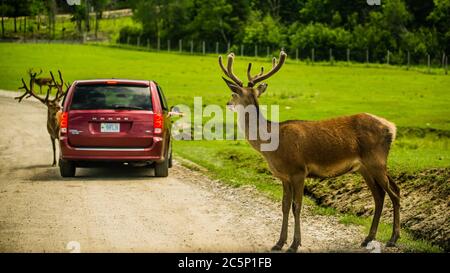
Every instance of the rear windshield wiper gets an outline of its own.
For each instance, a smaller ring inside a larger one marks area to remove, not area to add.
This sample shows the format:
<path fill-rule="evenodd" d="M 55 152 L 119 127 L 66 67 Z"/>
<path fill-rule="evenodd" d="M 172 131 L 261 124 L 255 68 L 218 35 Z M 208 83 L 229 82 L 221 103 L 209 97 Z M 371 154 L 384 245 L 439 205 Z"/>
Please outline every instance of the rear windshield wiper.
<path fill-rule="evenodd" d="M 114 109 L 131 109 L 140 110 L 144 110 L 144 108 L 136 106 L 132 106 L 118 105 L 114 105 Z"/>

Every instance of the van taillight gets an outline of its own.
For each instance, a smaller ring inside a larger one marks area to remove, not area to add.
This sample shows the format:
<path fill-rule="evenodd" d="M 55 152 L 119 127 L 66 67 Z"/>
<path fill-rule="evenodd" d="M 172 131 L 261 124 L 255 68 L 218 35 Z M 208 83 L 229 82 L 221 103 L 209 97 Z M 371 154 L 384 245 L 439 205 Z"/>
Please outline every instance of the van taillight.
<path fill-rule="evenodd" d="M 62 133 L 67 133 L 68 121 L 68 114 L 67 112 L 63 112 L 61 115 L 60 125 L 60 129 Z"/>
<path fill-rule="evenodd" d="M 160 134 L 162 133 L 163 125 L 163 118 L 162 114 L 154 114 L 154 133 L 156 134 Z"/>

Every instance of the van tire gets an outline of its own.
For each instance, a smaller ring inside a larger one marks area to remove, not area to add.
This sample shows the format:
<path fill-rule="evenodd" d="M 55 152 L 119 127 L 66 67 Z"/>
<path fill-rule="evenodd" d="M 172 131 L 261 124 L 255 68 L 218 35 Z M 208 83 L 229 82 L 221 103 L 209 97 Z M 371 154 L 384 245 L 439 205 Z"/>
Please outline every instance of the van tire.
<path fill-rule="evenodd" d="M 74 163 L 70 161 L 59 159 L 59 165 L 60 175 L 63 177 L 74 177 L 76 172 L 76 168 Z"/>
<path fill-rule="evenodd" d="M 154 172 L 155 170 L 155 176 L 158 177 L 167 177 L 168 175 L 169 161 L 170 160 L 166 158 L 163 162 L 159 163 L 155 163 Z"/>
<path fill-rule="evenodd" d="M 170 154 L 168 165 L 169 168 L 172 168 L 173 164 L 173 160 L 172 151 Z"/>

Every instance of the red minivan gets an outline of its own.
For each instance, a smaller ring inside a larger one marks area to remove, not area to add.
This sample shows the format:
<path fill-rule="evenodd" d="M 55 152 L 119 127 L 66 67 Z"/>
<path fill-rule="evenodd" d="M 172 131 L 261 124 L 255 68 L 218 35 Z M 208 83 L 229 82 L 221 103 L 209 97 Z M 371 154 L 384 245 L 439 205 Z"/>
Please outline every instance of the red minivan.
<path fill-rule="evenodd" d="M 85 80 L 75 81 L 70 87 L 63 101 L 63 107 L 60 124 L 60 152 L 59 165 L 61 177 L 74 177 L 77 167 L 114 166 L 116 164 L 146 164 L 154 166 L 156 176 L 163 177 L 168 176 L 168 169 L 172 163 L 171 138 L 170 130 L 171 126 L 169 109 L 161 87 L 155 81 L 147 81 L 107 79 L 103 80 Z"/>

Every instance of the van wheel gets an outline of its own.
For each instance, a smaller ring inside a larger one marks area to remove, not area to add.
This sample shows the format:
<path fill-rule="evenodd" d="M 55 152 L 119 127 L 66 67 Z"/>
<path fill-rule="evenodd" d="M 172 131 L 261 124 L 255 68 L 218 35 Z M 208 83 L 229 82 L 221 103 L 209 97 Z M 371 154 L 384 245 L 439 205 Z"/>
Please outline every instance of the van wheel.
<path fill-rule="evenodd" d="M 167 177 L 168 175 L 169 161 L 170 160 L 166 158 L 163 162 L 159 163 L 155 163 L 155 169 L 154 167 L 155 172 L 155 176 L 158 177 Z"/>
<path fill-rule="evenodd" d="M 172 157 L 173 159 L 172 153 L 171 151 L 168 164 L 169 169 L 170 167 L 171 169 L 173 165 L 173 161 Z"/>
<path fill-rule="evenodd" d="M 60 159 L 59 162 L 60 175 L 63 177 L 74 177 L 76 172 L 76 168 L 74 163 L 70 161 Z"/>

